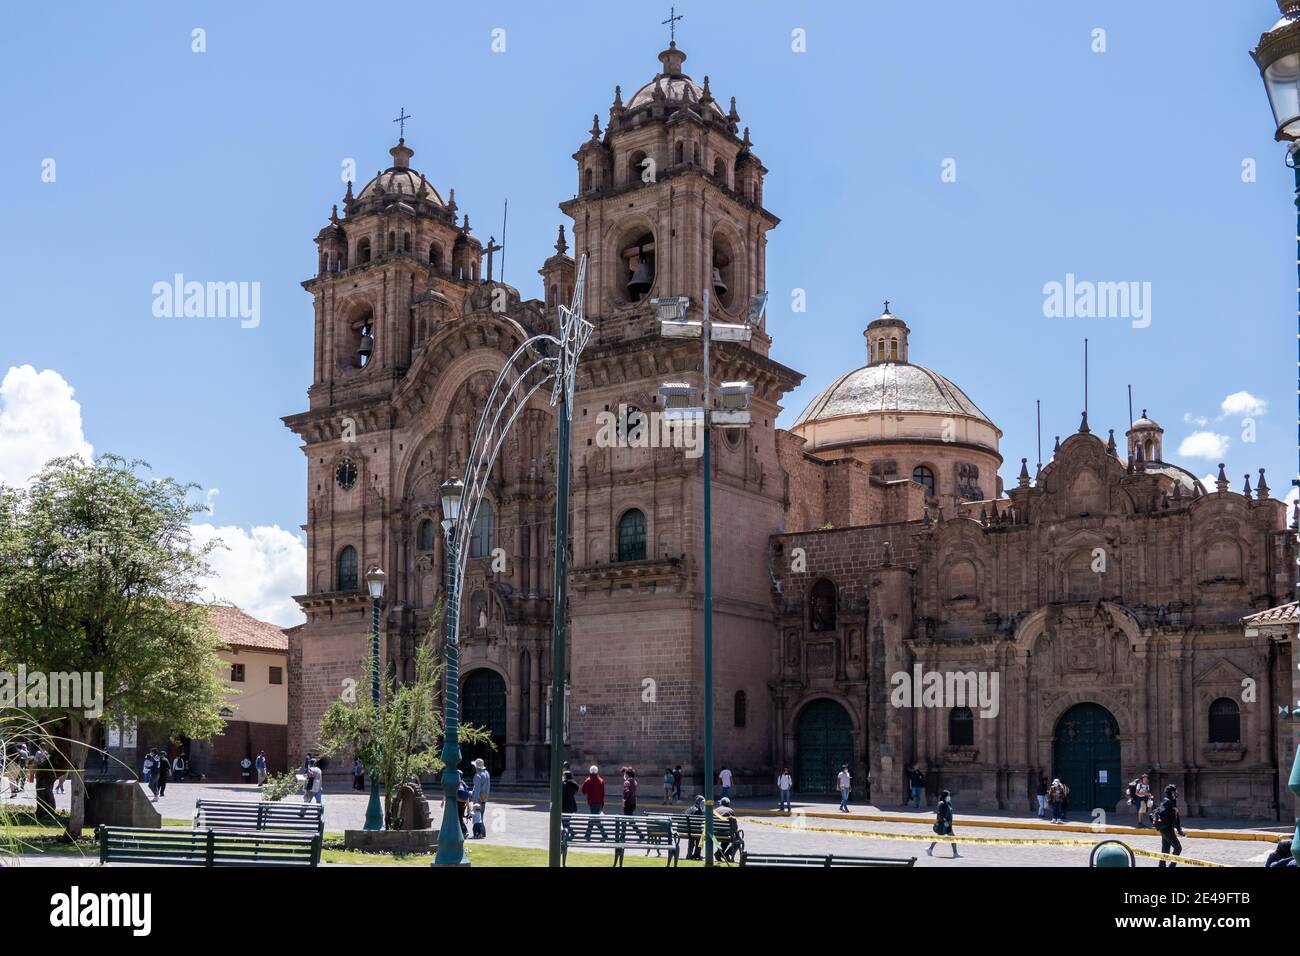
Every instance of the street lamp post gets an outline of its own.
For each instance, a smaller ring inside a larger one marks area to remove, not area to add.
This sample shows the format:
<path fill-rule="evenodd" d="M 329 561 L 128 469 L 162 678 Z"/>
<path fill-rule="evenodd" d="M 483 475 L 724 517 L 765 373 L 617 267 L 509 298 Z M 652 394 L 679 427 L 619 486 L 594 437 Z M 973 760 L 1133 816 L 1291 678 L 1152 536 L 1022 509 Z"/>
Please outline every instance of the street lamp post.
<path fill-rule="evenodd" d="M 726 382 L 721 385 L 722 409 L 715 411 L 712 407 L 710 348 L 712 340 L 747 342 L 752 338 L 753 327 L 761 320 L 766 301 L 766 293 L 752 297 L 747 322 L 743 324 L 712 322 L 710 314 L 710 290 L 706 285 L 702 297 L 702 318 L 698 321 L 684 319 L 690 301 L 687 296 L 656 299 L 661 334 L 666 337 L 702 339 L 703 350 L 702 375 L 702 407 L 691 408 L 692 389 L 679 383 L 667 383 L 659 389 L 667 409 L 679 417 L 700 417 L 703 431 L 703 556 L 704 616 L 703 650 L 704 708 L 703 760 L 705 809 L 704 862 L 706 868 L 714 865 L 713 786 L 713 638 L 711 425 L 716 422 L 722 427 L 748 427 L 749 413 L 745 410 L 753 387 L 744 382 Z"/>
<path fill-rule="evenodd" d="M 1297 217 L 1297 292 L 1300 293 L 1300 0 L 1277 0 L 1282 18 L 1261 36 L 1258 46 L 1251 54 L 1259 69 L 1269 98 L 1276 126 L 1275 140 L 1289 143 L 1286 160 L 1288 166 L 1294 170 Z M 1292 842 L 1293 857 L 1300 865 L 1300 746 L 1298 746 L 1288 787 L 1295 796 L 1297 813 L 1296 832 Z M 1298 369 L 1300 367 L 1300 308 L 1297 312 Z"/>
<path fill-rule="evenodd" d="M 365 578 L 372 606 L 371 637 L 371 682 L 373 717 L 373 733 L 374 747 L 378 747 L 381 722 L 380 717 L 380 645 L 379 641 L 380 619 L 380 609 L 386 576 L 378 566 L 372 566 L 368 571 Z M 385 829 L 385 818 L 380 795 L 377 767 L 371 766 L 371 790 L 363 830 L 376 831 Z"/>
<path fill-rule="evenodd" d="M 441 757 L 445 767 L 442 776 L 444 807 L 434 864 L 446 866 L 469 865 L 464 849 L 464 837 L 460 827 L 458 803 L 460 750 L 458 740 L 459 698 L 458 600 L 451 600 L 456 579 L 456 529 L 460 514 L 464 485 L 458 477 L 452 477 L 442 483 L 441 497 L 449 598 L 445 613 L 445 629 L 446 663 L 444 701 L 444 741 Z"/>

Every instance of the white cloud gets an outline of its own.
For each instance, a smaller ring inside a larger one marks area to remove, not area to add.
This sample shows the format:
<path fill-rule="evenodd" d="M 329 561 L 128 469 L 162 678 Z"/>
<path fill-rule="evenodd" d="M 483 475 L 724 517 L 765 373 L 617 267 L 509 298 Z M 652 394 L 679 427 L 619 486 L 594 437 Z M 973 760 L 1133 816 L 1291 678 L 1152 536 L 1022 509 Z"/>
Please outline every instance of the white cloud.
<path fill-rule="evenodd" d="M 1216 459 L 1223 458 L 1231 441 L 1227 436 L 1208 431 L 1196 431 L 1184 438 L 1179 446 L 1178 453 L 1181 457 Z"/>
<path fill-rule="evenodd" d="M 1213 473 L 1202 476 L 1201 483 L 1204 488 L 1207 492 L 1211 492 L 1215 490 L 1217 479 L 1217 473 Z"/>
<path fill-rule="evenodd" d="M 1286 506 L 1288 518 L 1289 519 L 1295 503 L 1300 496 L 1300 487 L 1293 485 L 1283 500 Z"/>
<path fill-rule="evenodd" d="M 1196 416 L 1189 412 L 1185 412 L 1183 418 L 1184 423 L 1190 424 L 1203 427 L 1209 424 L 1209 419 L 1203 416 Z"/>
<path fill-rule="evenodd" d="M 205 497 L 205 502 L 203 506 L 207 514 L 211 515 L 215 514 L 215 499 L 220 493 L 220 489 L 216 488 L 212 488 L 207 491 Z"/>
<path fill-rule="evenodd" d="M 248 531 L 236 526 L 218 527 L 207 523 L 192 525 L 195 546 L 200 546 L 219 538 L 221 543 L 209 556 L 210 576 L 200 582 L 206 600 L 231 602 L 253 617 L 284 627 L 302 623 L 304 616 L 291 595 L 304 592 L 306 576 L 306 546 L 297 535 L 278 526 L 257 526 Z"/>
<path fill-rule="evenodd" d="M 1228 395 L 1221 403 L 1221 409 L 1223 417 L 1234 416 L 1257 416 L 1266 414 L 1268 409 L 1268 400 L 1256 397 L 1247 391 L 1243 390 Z"/>
<path fill-rule="evenodd" d="M 48 369 L 38 373 L 31 365 L 9 367 L 0 386 L 0 484 L 26 486 L 47 461 L 56 457 L 77 454 L 89 461 L 93 458 L 93 449 L 83 435 L 80 404 L 73 399 L 74 389 L 56 372 Z"/>

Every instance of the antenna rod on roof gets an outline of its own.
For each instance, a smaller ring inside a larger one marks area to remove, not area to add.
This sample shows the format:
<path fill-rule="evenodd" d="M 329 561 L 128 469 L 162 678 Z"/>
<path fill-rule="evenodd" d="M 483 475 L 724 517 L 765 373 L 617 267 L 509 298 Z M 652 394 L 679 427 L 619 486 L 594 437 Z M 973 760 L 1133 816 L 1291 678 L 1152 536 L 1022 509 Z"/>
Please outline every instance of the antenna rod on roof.
<path fill-rule="evenodd" d="M 1037 472 L 1041 472 L 1042 465 L 1041 458 L 1042 451 L 1041 428 L 1041 400 L 1036 400 L 1037 430 Z"/>
<path fill-rule="evenodd" d="M 504 285 L 505 279 L 506 251 L 506 230 L 508 215 L 508 197 L 504 200 L 501 251 L 502 258 L 501 267 L 501 281 Z"/>
<path fill-rule="evenodd" d="M 1129 431 L 1133 431 L 1133 414 L 1132 391 L 1132 387 L 1130 383 L 1128 386 L 1128 400 L 1129 422 Z"/>

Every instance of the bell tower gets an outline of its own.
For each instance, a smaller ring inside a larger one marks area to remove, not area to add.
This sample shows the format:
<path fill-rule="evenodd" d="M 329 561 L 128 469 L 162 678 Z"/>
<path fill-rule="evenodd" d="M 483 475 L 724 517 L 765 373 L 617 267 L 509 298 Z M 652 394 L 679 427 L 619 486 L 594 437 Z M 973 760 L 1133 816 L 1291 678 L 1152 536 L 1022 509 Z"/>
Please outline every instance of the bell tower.
<path fill-rule="evenodd" d="M 589 255 L 587 313 L 597 324 L 597 337 L 619 339 L 655 331 L 643 321 L 652 315 L 648 299 L 680 296 L 691 298 L 689 318 L 699 319 L 703 288 L 709 286 L 715 318 L 721 321 L 743 321 L 752 296 L 766 289 L 765 259 L 766 233 L 780 221 L 763 207 L 763 179 L 767 172 L 754 152 L 747 127 L 741 132 L 734 96 L 725 112 L 711 91 L 708 75 L 699 86 L 682 69 L 688 56 L 673 43 L 658 55 L 660 70 L 625 102 L 618 86 L 603 135 L 596 115 L 588 140 L 576 151 L 578 194 L 560 206 L 574 221 L 575 258 Z M 766 356 L 771 342 L 764 329 L 758 329 L 751 348 Z"/>
<path fill-rule="evenodd" d="M 626 100 L 617 86 L 604 131 L 596 116 L 587 139 L 576 151 L 577 195 L 560 206 L 573 220 L 574 260 L 587 254 L 586 315 L 596 328 L 578 367 L 574 414 L 569 755 L 580 764 L 620 761 L 661 769 L 670 761 L 698 780 L 702 767 L 703 509 L 702 433 L 666 425 L 658 389 L 666 381 L 703 386 L 701 340 L 662 337 L 655 300 L 685 298 L 687 320 L 701 320 L 706 286 L 714 322 L 746 323 L 752 298 L 766 291 L 766 233 L 780 221 L 762 205 L 765 170 L 735 107 L 718 104 L 707 75 L 699 85 L 682 70 L 688 56 L 673 42 L 658 55 L 659 70 Z M 768 537 L 784 528 L 784 482 L 776 447 L 776 422 L 782 398 L 803 376 L 767 358 L 772 339 L 756 317 L 751 342 L 714 342 L 710 356 L 713 382 L 744 380 L 754 385 L 749 429 L 714 429 L 711 448 L 714 554 L 715 755 L 739 767 L 767 770 L 771 763 L 771 624 Z"/>

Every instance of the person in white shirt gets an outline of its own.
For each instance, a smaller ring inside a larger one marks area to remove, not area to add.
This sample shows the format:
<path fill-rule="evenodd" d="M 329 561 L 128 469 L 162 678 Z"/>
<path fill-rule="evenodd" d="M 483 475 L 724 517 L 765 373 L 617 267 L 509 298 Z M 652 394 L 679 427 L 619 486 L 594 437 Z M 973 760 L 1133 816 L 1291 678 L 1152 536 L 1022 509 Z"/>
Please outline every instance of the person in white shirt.
<path fill-rule="evenodd" d="M 789 812 L 791 809 L 792 778 L 787 767 L 783 767 L 781 774 L 777 777 L 777 784 L 779 795 L 780 804 L 777 810 Z"/>
<path fill-rule="evenodd" d="M 730 790 L 732 783 L 732 773 L 725 763 L 719 774 L 722 787 L 722 798 L 730 798 Z"/>
<path fill-rule="evenodd" d="M 851 776 L 849 770 L 848 765 L 843 765 L 837 777 L 837 785 L 841 796 L 840 809 L 843 812 L 849 812 L 848 802 L 851 790 Z"/>
<path fill-rule="evenodd" d="M 309 761 L 306 773 L 306 785 L 304 795 L 304 803 L 314 801 L 318 804 L 322 804 L 323 777 L 322 772 L 316 761 L 313 759 Z"/>

